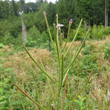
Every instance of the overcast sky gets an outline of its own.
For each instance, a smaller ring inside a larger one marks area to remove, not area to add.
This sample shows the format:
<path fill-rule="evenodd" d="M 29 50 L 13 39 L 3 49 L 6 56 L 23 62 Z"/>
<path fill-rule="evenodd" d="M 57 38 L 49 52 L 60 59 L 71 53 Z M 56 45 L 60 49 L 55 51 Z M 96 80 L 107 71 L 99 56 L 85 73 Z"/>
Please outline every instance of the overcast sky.
<path fill-rule="evenodd" d="M 26 4 L 28 2 L 36 2 L 36 0 L 25 0 Z M 55 3 L 56 0 L 48 0 L 46 1 L 51 2 Z"/>

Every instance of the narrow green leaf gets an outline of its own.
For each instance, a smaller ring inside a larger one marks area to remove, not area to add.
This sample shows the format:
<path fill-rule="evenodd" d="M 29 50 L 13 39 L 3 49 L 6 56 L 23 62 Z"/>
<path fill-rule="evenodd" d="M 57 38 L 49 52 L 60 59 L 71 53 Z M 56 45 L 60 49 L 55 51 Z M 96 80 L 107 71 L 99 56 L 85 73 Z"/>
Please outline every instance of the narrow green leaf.
<path fill-rule="evenodd" d="M 51 85 L 47 76 L 46 76 L 49 87 L 52 94 L 52 98 L 53 98 L 55 105 L 56 103 L 55 98 Z M 45 68 L 41 59 L 39 55 L 38 54 L 39 59 L 44 70 L 45 70 Z"/>
<path fill-rule="evenodd" d="M 64 67 L 64 56 L 62 52 L 62 61 L 61 74 L 61 88 L 62 86 L 63 77 Z"/>
<path fill-rule="evenodd" d="M 69 39 L 70 31 L 71 24 L 69 22 L 69 25 L 67 37 L 66 41 L 61 51 L 63 52 L 64 49 Z"/>
<path fill-rule="evenodd" d="M 43 72 L 45 72 L 43 73 L 47 76 L 57 85 L 57 84 L 48 74 L 40 65 L 36 62 L 27 49 L 23 43 L 23 46 L 25 50 L 30 57 L 34 62 L 41 70 Z"/>
<path fill-rule="evenodd" d="M 79 53 L 81 50 L 87 37 L 90 30 L 90 28 L 89 28 L 83 41 L 82 44 L 77 52 L 70 63 L 66 69 L 64 73 L 65 75 L 63 80 L 63 84 L 64 83 L 67 73 L 67 72 L 72 64 L 75 60 L 79 54 Z"/>
<path fill-rule="evenodd" d="M 59 46 L 59 41 L 58 28 L 58 15 L 56 15 L 56 17 L 57 29 L 56 42 L 57 51 L 58 61 L 58 65 L 60 68 L 60 53 L 59 49 L 60 51 Z"/>
<path fill-rule="evenodd" d="M 52 39 L 52 38 L 49 27 L 46 15 L 45 11 L 44 14 L 44 15 L 47 27 L 50 38 L 51 41 L 55 51 L 57 53 L 54 43 Z"/>
<path fill-rule="evenodd" d="M 13 83 L 20 91 L 32 101 L 39 106 L 42 110 L 47 110 L 45 109 L 37 102 L 33 99 L 27 94 L 17 85 L 14 83 Z"/>
<path fill-rule="evenodd" d="M 73 40 L 72 40 L 71 44 L 65 54 L 64 56 L 65 58 L 67 54 L 71 48 L 76 38 L 80 28 L 82 23 L 82 18 L 81 20 L 77 30 Z"/>

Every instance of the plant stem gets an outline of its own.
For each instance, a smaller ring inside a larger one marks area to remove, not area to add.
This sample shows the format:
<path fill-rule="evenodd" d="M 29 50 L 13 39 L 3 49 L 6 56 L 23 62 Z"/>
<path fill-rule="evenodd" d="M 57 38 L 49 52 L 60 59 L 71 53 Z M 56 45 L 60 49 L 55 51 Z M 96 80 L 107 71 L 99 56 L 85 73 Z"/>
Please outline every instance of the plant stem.
<path fill-rule="evenodd" d="M 64 101 L 65 99 L 66 89 L 68 78 L 68 74 L 66 77 L 65 87 L 63 100 L 61 110 L 63 109 Z"/>
<path fill-rule="evenodd" d="M 61 75 L 61 88 L 62 86 L 63 77 L 64 67 L 64 56 L 62 52 L 62 62 Z"/>
<path fill-rule="evenodd" d="M 53 24 L 54 26 L 54 30 L 55 40 L 55 44 L 56 42 L 56 30 L 55 23 Z"/>
<path fill-rule="evenodd" d="M 82 23 L 82 18 L 81 20 L 77 30 L 73 40 L 72 40 L 71 44 L 65 54 L 64 56 L 65 58 L 67 54 L 71 48 L 77 36 L 77 35 Z"/>
<path fill-rule="evenodd" d="M 56 104 L 55 97 L 53 93 L 53 91 L 49 81 L 48 77 L 46 76 L 49 87 L 52 94 L 53 99 L 55 104 Z M 39 55 L 38 54 L 39 59 L 44 70 L 45 70 L 45 68 Z"/>
<path fill-rule="evenodd" d="M 37 84 L 36 87 L 38 98 L 38 102 L 41 103 L 40 100 L 38 89 Z"/>
<path fill-rule="evenodd" d="M 81 50 L 86 39 L 88 35 L 90 29 L 88 29 L 88 30 L 82 44 L 77 52 L 70 63 L 66 69 L 64 73 L 66 77 L 67 73 L 67 72 L 72 64 L 75 60 L 79 54 L 79 53 Z M 63 84 L 65 80 L 65 76 L 63 79 Z"/>
<path fill-rule="evenodd" d="M 71 95 L 69 87 L 69 82 L 68 85 L 68 91 L 70 99 L 71 101 Z M 73 110 L 72 105 L 71 103 L 71 110 Z"/>
<path fill-rule="evenodd" d="M 62 53 L 69 39 L 70 31 L 71 24 L 69 23 L 68 33 L 67 38 L 62 50 L 61 49 Z"/>
<path fill-rule="evenodd" d="M 60 67 L 60 57 L 59 44 L 59 39 L 58 30 L 58 26 L 57 25 L 57 32 L 56 41 L 57 52 L 58 62 L 58 67 Z M 57 24 L 58 25 L 58 15 L 57 14 L 56 19 Z"/>
<path fill-rule="evenodd" d="M 22 104 L 23 110 L 25 110 L 25 107 L 24 107 L 22 99 L 20 94 L 18 90 L 18 92 L 19 96 Z"/>
<path fill-rule="evenodd" d="M 20 91 L 32 101 L 36 104 L 43 110 L 45 110 L 40 104 L 33 99 L 27 94 L 18 86 L 14 83 L 13 83 Z"/>
<path fill-rule="evenodd" d="M 34 103 L 34 104 L 37 109 L 38 110 L 40 109 L 38 107 L 37 104 Z M 29 96 L 31 97 L 28 91 L 26 91 Z"/>
<path fill-rule="evenodd" d="M 52 38 L 49 27 L 46 15 L 46 12 L 44 15 L 46 23 L 48 30 L 49 35 L 53 46 L 56 53 L 57 53 L 54 43 L 52 39 Z"/>
<path fill-rule="evenodd" d="M 48 76 L 57 86 L 57 84 L 48 74 L 40 65 L 36 62 L 27 49 L 23 43 L 23 46 L 25 50 L 30 57 L 34 62 L 40 69 L 43 73 L 44 72 L 45 75 Z"/>
<path fill-rule="evenodd" d="M 59 45 L 59 37 L 58 32 L 59 34 L 58 25 L 58 15 L 56 13 L 56 19 L 57 29 L 56 42 L 57 53 L 58 63 L 58 71 L 57 69 L 58 73 L 58 79 L 59 77 L 58 86 L 58 99 L 57 103 L 60 105 L 59 103 L 62 101 L 60 101 L 60 97 L 61 83 L 61 66 L 60 61 L 61 55 Z M 57 109 L 60 109 L 58 107 L 57 105 Z"/>

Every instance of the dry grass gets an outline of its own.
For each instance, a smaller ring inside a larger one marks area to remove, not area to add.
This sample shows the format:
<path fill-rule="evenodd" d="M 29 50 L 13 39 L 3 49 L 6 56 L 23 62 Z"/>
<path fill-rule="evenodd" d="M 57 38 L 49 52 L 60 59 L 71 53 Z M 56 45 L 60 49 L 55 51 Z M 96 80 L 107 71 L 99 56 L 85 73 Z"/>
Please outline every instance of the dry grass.
<path fill-rule="evenodd" d="M 38 70 L 39 72 L 39 70 L 34 63 L 27 54 L 26 52 L 22 51 L 23 52 L 15 53 L 12 55 L 5 58 L 1 58 L 5 60 L 5 64 L 4 62 L 3 67 L 4 68 L 12 67 L 14 71 L 17 75 L 21 73 L 24 74 L 23 71 L 28 70 L 29 67 L 31 67 Z M 34 48 L 30 50 L 29 51 L 34 59 L 39 63 L 40 63 L 39 56 L 44 65 L 46 65 L 50 63 L 51 62 L 53 62 L 53 59 L 51 58 L 51 54 L 48 50 L 44 49 L 38 49 Z"/>
<path fill-rule="evenodd" d="M 73 42 L 72 48 L 75 48 L 81 45 L 81 41 L 74 41 L 74 44 Z M 68 49 L 71 43 L 72 42 L 68 42 L 65 47 L 65 49 Z M 86 45 L 91 42 L 87 40 L 85 41 L 85 45 Z M 65 42 L 63 42 L 62 47 L 64 46 Z"/>
<path fill-rule="evenodd" d="M 40 94 L 40 100 L 43 105 L 45 105 L 45 103 L 50 101 L 52 99 L 48 97 L 50 96 L 50 94 L 49 87 L 46 79 L 45 85 L 44 82 L 40 81 L 40 77 L 43 76 L 39 74 L 43 74 L 39 68 L 38 68 L 27 54 L 25 51 L 20 51 L 22 52 L 15 53 L 12 55 L 6 55 L 6 57 L 1 57 L 3 58 L 1 59 L 6 61 L 4 62 L 2 67 L 5 69 L 9 68 L 13 68 L 12 69 L 15 74 L 14 78 L 15 76 L 16 82 L 14 83 L 17 83 L 23 87 L 21 88 L 30 88 L 29 91 L 32 89 L 31 85 L 33 81 L 36 82 L 37 82 L 37 87 L 38 85 L 40 92 L 39 90 Z M 51 56 L 51 52 L 50 52 L 46 49 L 41 49 L 33 48 L 29 50 L 29 51 L 34 59 L 42 66 L 41 62 L 42 62 L 44 66 L 47 73 L 55 80 L 57 80 L 57 75 L 56 64 L 54 60 L 53 60 Z M 5 48 L 1 49 L 1 53 L 4 52 L 8 53 L 9 52 L 12 50 L 12 47 L 6 46 Z M 32 91 L 34 91 L 31 93 L 36 95 L 32 95 L 35 97 L 37 95 L 36 90 L 36 86 L 34 86 Z M 5 76 L 9 74 L 7 73 L 5 73 Z M 46 78 L 45 76 L 44 78 Z"/>

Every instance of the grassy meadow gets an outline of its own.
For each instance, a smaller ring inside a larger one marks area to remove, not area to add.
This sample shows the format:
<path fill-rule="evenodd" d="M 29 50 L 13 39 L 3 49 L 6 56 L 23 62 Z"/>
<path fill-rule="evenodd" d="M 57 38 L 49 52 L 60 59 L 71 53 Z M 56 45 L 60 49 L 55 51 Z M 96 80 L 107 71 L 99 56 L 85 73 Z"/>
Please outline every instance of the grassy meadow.
<path fill-rule="evenodd" d="M 90 78 L 83 90 L 74 101 L 68 108 L 67 110 L 109 110 L 110 108 L 110 79 L 110 67 L 109 69 L 110 63 L 110 36 L 106 36 L 106 38 L 101 40 L 86 40 L 85 45 L 82 49 L 74 63 L 73 63 L 71 68 L 68 73 L 68 78 L 66 86 L 66 91 L 64 103 L 64 106 L 68 104 L 75 96 L 80 89 L 81 89 L 85 82 L 88 76 L 91 72 L 93 70 L 92 76 Z M 30 58 L 23 48 L 23 47 L 18 51 L 12 44 L 0 48 L 0 72 L 1 76 L 0 87 L 0 110 L 38 110 L 32 101 L 31 101 L 25 96 L 15 87 L 13 83 L 14 83 L 20 86 L 24 92 L 28 91 L 28 92 L 32 98 L 33 98 L 38 102 L 47 110 L 56 110 L 56 107 L 54 101 L 53 101 L 47 78 L 43 72 L 38 68 Z M 48 48 L 43 49 L 39 48 L 29 47 L 28 49 L 31 54 L 36 61 L 41 65 L 56 82 L 58 82 L 57 75 L 58 77 L 57 70 L 57 59 L 54 51 L 52 49 L 50 52 Z M 65 69 L 68 64 L 72 58 L 75 54 L 75 52 L 79 47 L 81 45 L 81 41 L 75 41 L 70 51 L 66 57 L 65 58 L 64 67 Z M 49 81 L 51 85 L 56 99 L 54 100 L 57 100 L 58 95 L 56 86 L 49 78 Z M 66 45 L 64 52 L 65 51 L 69 48 L 70 43 L 69 41 Z M 62 90 L 63 94 L 61 96 L 61 100 L 63 100 L 65 85 L 64 85 Z"/>

